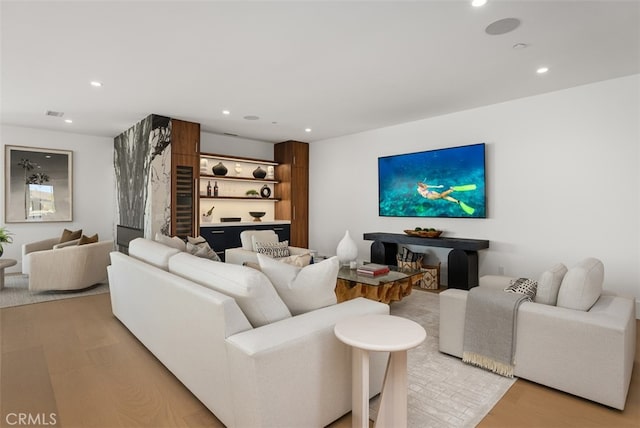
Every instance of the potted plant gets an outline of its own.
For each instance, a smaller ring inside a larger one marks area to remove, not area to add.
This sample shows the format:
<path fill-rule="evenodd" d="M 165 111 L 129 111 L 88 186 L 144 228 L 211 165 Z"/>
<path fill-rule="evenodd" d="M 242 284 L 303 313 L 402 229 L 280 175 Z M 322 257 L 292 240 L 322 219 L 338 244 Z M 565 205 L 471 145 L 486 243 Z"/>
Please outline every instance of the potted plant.
<path fill-rule="evenodd" d="M 253 197 L 258 197 L 259 195 L 258 191 L 254 189 L 250 189 L 245 192 L 246 196 Z"/>
<path fill-rule="evenodd" d="M 8 244 L 12 243 L 13 241 L 12 233 L 11 233 L 4 227 L 0 227 L 0 257 L 2 256 L 3 252 L 3 244 L 7 243 Z"/>

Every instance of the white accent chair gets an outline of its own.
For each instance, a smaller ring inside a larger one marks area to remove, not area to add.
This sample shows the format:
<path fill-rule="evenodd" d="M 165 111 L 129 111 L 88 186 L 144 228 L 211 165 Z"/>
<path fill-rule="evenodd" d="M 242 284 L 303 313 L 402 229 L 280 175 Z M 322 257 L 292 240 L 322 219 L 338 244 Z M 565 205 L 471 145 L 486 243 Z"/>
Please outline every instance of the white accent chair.
<path fill-rule="evenodd" d="M 28 275 L 30 274 L 31 258 L 32 253 L 39 251 L 43 251 L 62 248 L 69 246 L 77 245 L 79 239 L 77 239 L 60 243 L 60 237 L 56 237 L 25 244 L 22 245 L 22 255 L 21 259 L 22 263 L 21 269 L 23 274 Z"/>
<path fill-rule="evenodd" d="M 240 235 L 242 247 L 227 249 L 225 251 L 225 262 L 228 263 L 243 265 L 247 262 L 251 263 L 258 264 L 255 242 L 266 242 L 275 243 L 279 242 L 278 235 L 272 230 L 244 230 Z M 289 246 L 290 255 L 297 255 L 311 253 L 311 250 L 299 247 Z"/>
<path fill-rule="evenodd" d="M 74 290 L 81 289 L 107 281 L 107 267 L 110 263 L 109 253 L 114 249 L 113 240 L 80 245 L 70 244 L 61 248 L 56 248 L 28 253 L 29 291 L 59 290 Z"/>

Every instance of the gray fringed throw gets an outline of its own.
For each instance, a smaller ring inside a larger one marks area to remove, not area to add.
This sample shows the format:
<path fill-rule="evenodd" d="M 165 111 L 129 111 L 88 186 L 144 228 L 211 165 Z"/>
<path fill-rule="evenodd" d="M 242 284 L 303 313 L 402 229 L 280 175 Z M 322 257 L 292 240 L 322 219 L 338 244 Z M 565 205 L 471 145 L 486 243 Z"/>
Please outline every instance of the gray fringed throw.
<path fill-rule="evenodd" d="M 530 300 L 528 296 L 518 293 L 511 293 L 498 289 L 475 287 L 468 291 L 465 319 L 463 351 L 463 362 L 478 366 L 507 377 L 513 377 L 514 369 L 513 357 L 515 352 L 517 311 L 521 303 Z"/>

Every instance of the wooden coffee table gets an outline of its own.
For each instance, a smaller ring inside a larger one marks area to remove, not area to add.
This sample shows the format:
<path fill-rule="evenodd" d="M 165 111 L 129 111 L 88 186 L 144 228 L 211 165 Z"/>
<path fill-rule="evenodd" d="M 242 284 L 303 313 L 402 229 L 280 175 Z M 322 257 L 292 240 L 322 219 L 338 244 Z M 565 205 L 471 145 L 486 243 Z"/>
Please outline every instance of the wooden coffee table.
<path fill-rule="evenodd" d="M 356 270 L 345 266 L 340 268 L 337 279 L 335 291 L 338 303 L 359 297 L 364 297 L 373 300 L 379 301 L 387 304 L 393 301 L 399 301 L 403 298 L 411 293 L 413 286 L 418 284 L 423 275 L 422 271 L 398 271 L 393 268 L 389 273 L 372 277 L 358 274 Z"/>

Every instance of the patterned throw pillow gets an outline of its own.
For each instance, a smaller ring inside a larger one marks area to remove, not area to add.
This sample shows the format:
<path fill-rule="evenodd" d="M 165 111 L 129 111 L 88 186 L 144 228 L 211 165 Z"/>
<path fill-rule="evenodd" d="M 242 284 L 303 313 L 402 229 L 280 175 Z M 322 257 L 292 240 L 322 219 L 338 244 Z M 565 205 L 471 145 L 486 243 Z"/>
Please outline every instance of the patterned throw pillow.
<path fill-rule="evenodd" d="M 537 281 L 531 279 L 525 278 L 518 278 L 510 281 L 510 286 L 506 287 L 504 291 L 516 293 L 524 294 L 531 300 L 534 298 L 537 290 Z"/>
<path fill-rule="evenodd" d="M 256 251 L 257 253 L 266 255 L 273 258 L 278 258 L 287 257 L 291 256 L 288 245 L 288 240 L 274 243 L 270 242 L 255 242 Z"/>
<path fill-rule="evenodd" d="M 211 248 L 206 240 L 203 237 L 199 236 L 197 238 L 189 237 L 187 238 L 186 251 L 189 253 L 198 257 L 205 258 L 215 261 L 221 262 L 221 260 L 217 253 Z"/>

